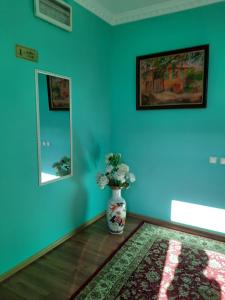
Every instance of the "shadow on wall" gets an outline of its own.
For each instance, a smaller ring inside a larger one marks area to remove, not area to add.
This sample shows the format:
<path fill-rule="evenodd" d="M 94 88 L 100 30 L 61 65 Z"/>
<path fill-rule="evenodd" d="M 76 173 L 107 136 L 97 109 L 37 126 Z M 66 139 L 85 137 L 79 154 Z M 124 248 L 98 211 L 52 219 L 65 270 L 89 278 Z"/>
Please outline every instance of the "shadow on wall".
<path fill-rule="evenodd" d="M 96 141 L 92 132 L 90 131 L 87 136 L 87 149 L 86 147 L 87 154 L 91 163 L 93 163 L 94 167 L 96 168 L 99 162 L 101 155 L 101 151 L 100 146 Z"/>
<path fill-rule="evenodd" d="M 89 216 L 88 207 L 89 195 L 92 185 L 90 187 L 86 179 L 87 175 L 92 171 L 96 172 L 96 167 L 98 163 L 100 156 L 101 152 L 99 144 L 96 141 L 92 133 L 90 131 L 87 135 L 85 140 L 81 144 L 81 140 L 77 137 L 74 138 L 75 143 L 74 144 L 73 154 L 74 160 L 74 173 L 73 180 L 76 187 L 76 191 L 74 196 L 73 207 L 71 208 L 72 218 L 76 220 L 76 224 L 79 225 L 84 224 Z M 92 183 L 95 184 L 95 182 Z"/>
<path fill-rule="evenodd" d="M 100 146 L 97 142 L 92 132 L 90 131 L 84 136 L 82 136 L 82 140 L 77 136 L 74 137 L 74 147 L 73 151 L 74 161 L 74 171 L 73 182 L 76 187 L 76 191 L 74 197 L 73 206 L 71 210 L 71 215 L 74 221 L 75 219 L 77 224 L 82 224 L 89 218 L 88 211 L 89 207 L 88 203 L 90 199 L 89 193 L 91 193 L 92 186 L 95 185 L 95 181 L 90 187 L 86 177 L 92 172 L 96 173 L 96 169 L 98 165 L 100 158 L 101 154 L 101 150 Z M 74 257 L 73 262 L 74 266 L 76 266 L 72 274 L 66 283 L 67 287 L 68 295 L 68 300 L 74 292 L 77 287 L 82 284 L 82 277 L 80 277 L 80 269 L 89 269 L 91 268 L 89 260 L 85 262 L 85 258 L 89 250 L 86 246 L 88 242 L 92 241 L 94 236 L 91 231 L 91 226 L 86 233 L 86 243 L 79 243 L 79 253 Z M 97 246 L 96 251 L 101 253 L 101 249 L 104 248 L 108 236 L 106 235 Z M 93 261 L 98 258 L 93 257 Z M 91 266 L 95 268 L 95 263 Z M 93 268 L 93 272 L 95 271 Z"/>

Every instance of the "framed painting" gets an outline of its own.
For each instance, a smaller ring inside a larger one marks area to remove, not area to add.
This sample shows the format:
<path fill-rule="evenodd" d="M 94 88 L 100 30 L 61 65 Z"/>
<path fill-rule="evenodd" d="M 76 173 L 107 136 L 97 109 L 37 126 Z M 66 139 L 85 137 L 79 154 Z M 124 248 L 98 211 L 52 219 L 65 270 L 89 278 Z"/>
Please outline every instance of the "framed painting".
<path fill-rule="evenodd" d="M 49 106 L 50 110 L 69 110 L 70 106 L 70 97 L 69 80 L 64 78 L 56 77 L 48 75 L 47 78 L 48 94 L 49 102 Z"/>
<path fill-rule="evenodd" d="M 184 108 L 199 108 L 206 107 L 207 101 L 208 60 L 209 52 L 209 45 L 205 45 L 195 47 L 182 49 L 160 53 L 136 57 L 136 76 L 137 84 L 136 106 L 137 110 Z"/>

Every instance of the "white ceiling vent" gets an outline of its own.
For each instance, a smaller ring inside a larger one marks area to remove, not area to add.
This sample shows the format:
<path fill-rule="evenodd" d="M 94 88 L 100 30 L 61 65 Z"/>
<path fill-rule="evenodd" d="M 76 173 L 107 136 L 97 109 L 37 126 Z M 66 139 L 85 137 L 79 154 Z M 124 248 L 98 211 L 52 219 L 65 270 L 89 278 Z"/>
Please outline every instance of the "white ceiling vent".
<path fill-rule="evenodd" d="M 36 16 L 41 18 L 45 20 L 68 31 L 72 31 L 72 7 L 66 3 L 60 0 L 34 0 L 35 14 Z"/>

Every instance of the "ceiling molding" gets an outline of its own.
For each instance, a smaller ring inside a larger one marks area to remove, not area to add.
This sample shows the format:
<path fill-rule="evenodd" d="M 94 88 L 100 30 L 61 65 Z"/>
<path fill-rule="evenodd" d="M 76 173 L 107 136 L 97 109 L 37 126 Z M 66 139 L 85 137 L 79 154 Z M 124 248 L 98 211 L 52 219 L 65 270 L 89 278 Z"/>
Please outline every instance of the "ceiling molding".
<path fill-rule="evenodd" d="M 163 15 L 177 12 L 190 9 L 208 5 L 213 4 L 220 2 L 224 2 L 225 0 L 188 0 L 190 1 L 184 0 L 172 0 L 167 3 L 167 2 L 152 5 L 142 8 L 133 10 L 129 10 L 125 12 L 116 14 L 111 12 L 102 5 L 95 0 L 74 0 L 74 1 L 93 13 L 108 23 L 113 26 L 145 19 Z"/>
<path fill-rule="evenodd" d="M 77 3 L 93 13 L 111 25 L 113 25 L 112 23 L 113 15 L 112 13 L 99 3 L 97 1 L 91 0 L 73 0 Z"/>

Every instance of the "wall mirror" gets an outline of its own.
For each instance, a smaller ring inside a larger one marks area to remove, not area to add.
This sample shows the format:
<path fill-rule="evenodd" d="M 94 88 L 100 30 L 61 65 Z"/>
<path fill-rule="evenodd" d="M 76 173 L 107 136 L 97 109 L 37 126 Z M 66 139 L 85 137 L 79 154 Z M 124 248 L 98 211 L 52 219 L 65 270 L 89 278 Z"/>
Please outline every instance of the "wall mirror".
<path fill-rule="evenodd" d="M 39 70 L 35 70 L 36 88 L 37 118 L 38 150 L 39 174 L 39 184 L 42 185 L 72 176 L 72 122 L 71 117 L 72 113 L 71 96 L 71 79 L 67 77 Z"/>

